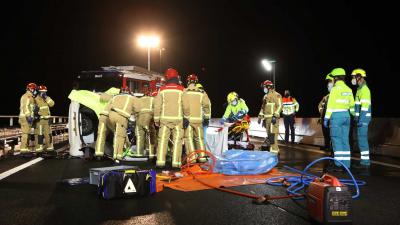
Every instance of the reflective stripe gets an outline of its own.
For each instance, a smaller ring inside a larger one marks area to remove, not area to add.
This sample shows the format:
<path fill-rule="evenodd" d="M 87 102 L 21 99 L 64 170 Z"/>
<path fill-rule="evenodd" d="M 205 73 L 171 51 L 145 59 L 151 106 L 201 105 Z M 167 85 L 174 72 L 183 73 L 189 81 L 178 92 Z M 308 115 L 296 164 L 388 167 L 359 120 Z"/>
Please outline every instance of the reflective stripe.
<path fill-rule="evenodd" d="M 338 99 L 337 98 L 336 103 L 347 103 L 345 104 L 349 103 L 349 100 L 345 99 Z"/>
<path fill-rule="evenodd" d="M 158 158 L 162 159 L 160 158 L 164 156 L 162 155 L 166 155 L 166 149 L 164 149 L 165 135 L 166 130 L 166 126 L 163 126 L 163 128 L 161 132 L 162 132 L 161 141 L 159 148 L 160 154 L 159 152 L 160 157 L 157 158 L 157 163 L 160 162 L 164 162 L 165 164 L 165 161 L 159 161 Z"/>
<path fill-rule="evenodd" d="M 369 151 L 368 150 L 366 151 L 361 151 L 360 154 L 363 155 L 369 155 Z"/>
<path fill-rule="evenodd" d="M 350 161 L 351 159 L 351 157 L 333 157 L 338 160 Z"/>
<path fill-rule="evenodd" d="M 367 117 L 371 117 L 371 113 L 367 113 L 366 116 Z"/>
<path fill-rule="evenodd" d="M 103 132 L 105 124 L 106 123 L 101 122 L 99 132 L 99 136 L 96 142 L 96 153 L 102 153 L 102 149 L 100 149 L 102 140 L 104 138 L 103 136 Z"/>
<path fill-rule="evenodd" d="M 173 153 L 173 158 L 172 162 L 173 166 L 175 164 L 179 164 L 179 162 L 175 161 L 175 157 L 174 156 L 176 156 L 177 152 L 178 144 L 178 137 L 180 136 L 179 134 L 179 130 L 178 126 L 175 126 L 176 132 L 176 134 L 175 139 L 173 144 L 174 146 Z"/>
<path fill-rule="evenodd" d="M 371 101 L 367 99 L 361 99 L 360 102 L 362 103 L 366 103 L 371 104 Z"/>
<path fill-rule="evenodd" d="M 113 108 L 113 110 L 121 114 L 127 118 L 131 117 L 130 116 L 130 114 L 122 110 L 117 108 Z"/>
<path fill-rule="evenodd" d="M 327 112 L 344 112 L 348 111 L 348 109 L 327 109 Z"/>
<path fill-rule="evenodd" d="M 189 137 L 190 151 L 196 150 L 195 149 L 193 141 L 194 137 L 193 136 L 193 131 L 191 126 L 189 125 L 190 126 L 186 129 L 188 129 Z"/>
<path fill-rule="evenodd" d="M 206 150 L 204 144 L 203 139 L 204 141 L 204 138 L 201 134 L 201 128 L 199 127 L 197 127 L 198 131 L 198 139 L 200 147 L 200 150 Z"/>
<path fill-rule="evenodd" d="M 274 113 L 279 114 L 282 106 L 282 102 L 281 98 L 278 98 L 278 103 L 279 105 Z"/>
<path fill-rule="evenodd" d="M 352 154 L 351 153 L 350 151 L 334 151 L 334 154 L 348 155 Z"/>
<path fill-rule="evenodd" d="M 370 159 L 369 155 L 363 156 L 362 154 L 361 159 L 362 160 L 369 160 Z"/>
<path fill-rule="evenodd" d="M 357 112 L 356 111 L 355 116 L 359 116 L 361 114 Z"/>
<path fill-rule="evenodd" d="M 355 105 L 361 105 L 361 102 L 357 101 L 356 100 Z"/>
<path fill-rule="evenodd" d="M 136 141 L 137 139 L 136 143 L 137 147 L 136 145 L 137 155 L 138 155 L 142 154 L 140 153 L 141 145 L 141 137 L 139 131 L 139 127 L 140 126 L 136 125 L 135 129 Z"/>
<path fill-rule="evenodd" d="M 41 106 L 40 109 L 48 109 L 50 107 L 48 106 Z"/>
<path fill-rule="evenodd" d="M 363 107 L 362 109 L 361 107 L 361 111 L 368 111 L 369 108 L 367 108 Z"/>

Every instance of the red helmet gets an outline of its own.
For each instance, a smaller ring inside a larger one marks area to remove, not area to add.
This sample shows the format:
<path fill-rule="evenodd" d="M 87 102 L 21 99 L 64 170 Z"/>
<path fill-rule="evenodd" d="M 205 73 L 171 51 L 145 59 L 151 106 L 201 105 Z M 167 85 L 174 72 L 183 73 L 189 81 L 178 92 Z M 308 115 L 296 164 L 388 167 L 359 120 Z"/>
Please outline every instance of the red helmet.
<path fill-rule="evenodd" d="M 39 91 L 42 92 L 47 92 L 47 87 L 43 85 L 40 85 L 38 88 Z"/>
<path fill-rule="evenodd" d="M 197 75 L 193 74 L 192 74 L 188 76 L 187 79 L 187 83 L 198 83 L 198 79 Z"/>
<path fill-rule="evenodd" d="M 120 93 L 129 94 L 130 94 L 130 91 L 128 87 L 123 87 L 120 89 Z"/>
<path fill-rule="evenodd" d="M 178 78 L 179 76 L 178 71 L 172 68 L 170 68 L 166 70 L 165 75 L 166 80 L 168 80 L 174 78 Z"/>
<path fill-rule="evenodd" d="M 263 87 L 272 87 L 273 85 L 273 83 L 269 80 L 265 80 L 262 84 Z"/>
<path fill-rule="evenodd" d="M 26 87 L 26 89 L 32 92 L 35 90 L 36 90 L 37 86 L 35 83 L 29 83 Z"/>

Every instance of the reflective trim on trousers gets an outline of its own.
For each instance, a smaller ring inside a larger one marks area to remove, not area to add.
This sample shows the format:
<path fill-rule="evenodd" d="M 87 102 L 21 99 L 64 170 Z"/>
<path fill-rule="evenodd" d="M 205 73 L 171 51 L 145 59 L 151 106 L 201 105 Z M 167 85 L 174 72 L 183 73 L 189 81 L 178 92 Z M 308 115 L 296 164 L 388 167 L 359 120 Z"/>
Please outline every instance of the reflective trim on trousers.
<path fill-rule="evenodd" d="M 333 153 L 340 155 L 351 155 L 351 152 L 349 151 L 336 151 Z"/>
<path fill-rule="evenodd" d="M 165 160 L 161 160 L 162 156 L 164 159 L 166 154 L 166 149 L 164 149 L 165 135 L 166 130 L 166 126 L 163 126 L 161 131 L 158 131 L 162 134 L 161 138 L 161 142 L 159 143 L 157 155 L 157 160 L 156 164 L 159 166 L 164 166 L 165 164 Z"/>
<path fill-rule="evenodd" d="M 360 154 L 363 155 L 369 155 L 369 151 L 361 151 Z"/>
<path fill-rule="evenodd" d="M 139 127 L 137 124 L 135 127 L 136 143 L 136 145 L 137 155 L 140 156 L 144 153 L 142 151 L 143 149 L 141 148 L 144 148 L 140 145 L 142 145 L 142 140 L 140 139 L 144 138 L 140 135 L 139 128 Z"/>
<path fill-rule="evenodd" d="M 178 154 L 177 150 L 178 148 L 178 138 L 180 137 L 179 128 L 178 126 L 175 126 L 176 132 L 176 134 L 173 146 L 174 146 L 173 151 L 173 156 L 172 165 L 176 164 L 180 164 L 181 163 L 179 158 L 177 157 L 181 157 Z"/>
<path fill-rule="evenodd" d="M 97 136 L 99 137 L 98 138 L 96 142 L 95 153 L 95 155 L 103 155 L 104 153 L 102 144 L 102 140 L 104 137 L 103 138 L 104 133 L 104 129 L 105 125 L 103 122 L 99 122 L 102 124 L 100 124 L 100 128 L 98 134 L 101 134 Z"/>
<path fill-rule="evenodd" d="M 351 159 L 351 157 L 337 157 L 335 156 L 334 158 L 341 161 L 350 161 Z"/>
<path fill-rule="evenodd" d="M 366 156 L 362 155 L 361 156 L 361 160 L 370 160 L 369 155 Z"/>

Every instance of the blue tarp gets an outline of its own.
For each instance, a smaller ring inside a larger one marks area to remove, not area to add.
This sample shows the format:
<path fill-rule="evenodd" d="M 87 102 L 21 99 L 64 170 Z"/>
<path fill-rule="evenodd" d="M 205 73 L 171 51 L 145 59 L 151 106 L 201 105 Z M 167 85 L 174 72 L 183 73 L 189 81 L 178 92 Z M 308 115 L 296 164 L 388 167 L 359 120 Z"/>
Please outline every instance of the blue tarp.
<path fill-rule="evenodd" d="M 221 173 L 227 175 L 245 175 L 260 174 L 268 172 L 278 164 L 278 160 L 277 155 L 269 152 L 263 151 L 232 150 L 234 149 L 223 152 L 222 156 L 216 156 L 217 160 L 215 165 L 214 172 Z"/>

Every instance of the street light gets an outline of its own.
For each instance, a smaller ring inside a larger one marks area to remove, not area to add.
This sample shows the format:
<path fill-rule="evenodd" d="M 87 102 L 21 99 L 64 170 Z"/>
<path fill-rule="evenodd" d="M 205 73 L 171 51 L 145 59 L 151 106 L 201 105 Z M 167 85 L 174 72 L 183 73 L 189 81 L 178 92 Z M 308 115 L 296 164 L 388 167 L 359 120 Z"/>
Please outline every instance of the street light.
<path fill-rule="evenodd" d="M 272 64 L 275 64 L 276 62 L 277 61 L 264 59 L 261 62 L 262 66 L 263 64 L 264 69 L 268 71 L 269 73 L 272 69 L 273 71 L 273 82 L 275 87 L 276 87 L 275 74 L 275 68 L 276 66 Z"/>
<path fill-rule="evenodd" d="M 148 64 L 147 69 L 150 70 L 150 56 L 151 48 L 159 47 L 158 46 L 160 42 L 160 41 L 159 37 L 155 36 L 139 36 L 138 39 L 138 43 L 140 47 L 146 47 L 148 52 Z"/>
<path fill-rule="evenodd" d="M 163 51 L 167 50 L 165 48 L 161 48 L 159 49 L 160 59 L 160 73 L 162 73 L 162 60 L 161 62 L 162 51 Z"/>

